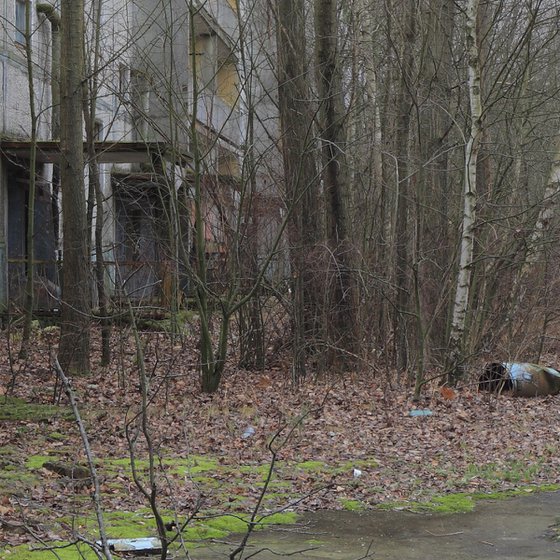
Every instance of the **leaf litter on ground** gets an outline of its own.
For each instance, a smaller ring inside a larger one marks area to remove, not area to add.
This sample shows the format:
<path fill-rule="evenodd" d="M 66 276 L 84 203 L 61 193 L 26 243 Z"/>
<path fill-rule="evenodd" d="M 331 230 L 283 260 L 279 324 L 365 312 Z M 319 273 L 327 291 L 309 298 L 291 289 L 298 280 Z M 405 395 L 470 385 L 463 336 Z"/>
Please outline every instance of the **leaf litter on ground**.
<path fill-rule="evenodd" d="M 162 509 L 187 515 L 201 501 L 205 512 L 247 512 L 257 501 L 268 473 L 270 440 L 279 430 L 292 435 L 278 451 L 278 460 L 264 505 L 265 511 L 288 507 L 296 510 L 343 509 L 350 500 L 359 502 L 364 508 L 429 500 L 435 496 L 456 492 L 493 492 L 560 482 L 558 407 L 560 396 L 523 399 L 479 393 L 470 385 L 457 390 L 429 389 L 421 404 L 413 404 L 411 387 L 387 388 L 386 376 L 367 371 L 344 376 L 328 375 L 306 381 L 296 388 L 291 384 L 289 367 L 275 367 L 259 374 L 238 369 L 230 360 L 220 389 L 212 396 L 200 393 L 194 341 L 186 339 L 182 345 L 170 344 L 165 336 L 152 333 L 145 335 L 146 370 L 151 373 L 149 423 L 156 450 Z M 12 475 L 0 477 L 0 539 L 17 544 L 26 537 L 9 531 L 10 523 L 32 519 L 47 535 L 52 529 L 52 521 L 89 511 L 89 486 L 72 484 L 30 462 L 31 458 L 43 456 L 78 464 L 86 463 L 75 422 L 62 415 L 37 422 L 32 419 L 0 422 L 0 465 Z M 112 364 L 101 369 L 94 354 L 92 375 L 72 379 L 99 469 L 103 507 L 108 511 L 135 511 L 148 507 L 132 481 L 125 424 L 138 410 L 140 400 L 135 353 L 130 339 L 125 353 L 116 351 Z M 27 362 L 8 361 L 16 352 L 8 352 L 6 339 L 0 340 L 0 386 L 4 395 L 12 385 L 11 395 L 32 403 L 68 405 L 49 364 L 52 338 L 38 336 Z M 412 409 L 430 409 L 431 416 L 409 417 Z M 141 474 L 146 463 L 138 462 Z"/>

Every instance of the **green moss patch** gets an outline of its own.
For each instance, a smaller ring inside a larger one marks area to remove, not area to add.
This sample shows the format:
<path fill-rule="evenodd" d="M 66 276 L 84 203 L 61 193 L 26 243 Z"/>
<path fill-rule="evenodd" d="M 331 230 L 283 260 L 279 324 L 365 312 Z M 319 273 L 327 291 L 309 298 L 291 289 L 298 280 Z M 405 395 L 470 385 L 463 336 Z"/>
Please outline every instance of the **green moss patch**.
<path fill-rule="evenodd" d="M 123 511 L 106 513 L 104 517 L 108 538 L 136 538 L 157 536 L 157 531 L 155 522 L 151 513 L 146 507 L 136 512 L 127 512 Z M 247 530 L 248 515 L 226 514 L 220 515 L 203 517 L 193 520 L 185 529 L 183 536 L 186 541 L 197 541 L 202 539 L 223 538 L 232 533 L 241 533 Z M 272 524 L 293 524 L 297 518 L 297 514 L 290 512 L 259 516 L 257 520 L 256 530 Z M 98 537 L 97 519 L 92 515 L 77 519 L 77 526 L 80 532 Z M 162 512 L 166 523 L 176 520 L 171 512 Z M 182 518 L 178 518 L 179 524 Z M 71 521 L 67 519 L 67 524 Z"/>
<path fill-rule="evenodd" d="M 560 484 L 545 484 L 541 485 L 532 485 L 519 488 L 501 491 L 473 494 L 473 498 L 477 500 L 501 500 L 537 492 L 551 492 L 560 490 Z"/>
<path fill-rule="evenodd" d="M 362 511 L 367 508 L 364 503 L 359 500 L 351 499 L 344 499 L 344 498 L 339 500 L 344 510 L 351 511 Z"/>
<path fill-rule="evenodd" d="M 246 515 L 227 514 L 214 517 L 210 517 L 194 521 L 192 525 L 187 527 L 184 536 L 185 540 L 193 542 L 208 539 L 221 539 L 226 537 L 232 533 L 244 533 L 247 529 L 248 523 L 250 518 Z M 256 530 L 261 530 L 270 525 L 293 524 L 297 521 L 297 514 L 290 512 L 270 514 L 257 517 L 255 527 Z"/>
<path fill-rule="evenodd" d="M 28 457 L 25 463 L 26 469 L 34 470 L 42 468 L 44 463 L 48 461 L 51 461 L 59 459 L 55 457 L 43 455 L 34 455 Z"/>
<path fill-rule="evenodd" d="M 36 404 L 28 403 L 21 399 L 10 397 L 0 397 L 0 420 L 9 421 L 40 422 L 51 420 L 52 418 L 73 419 L 72 411 L 68 408 L 52 405 Z"/>
<path fill-rule="evenodd" d="M 471 512 L 475 507 L 477 502 L 483 500 L 502 500 L 534 492 L 548 492 L 560 490 L 560 484 L 547 484 L 543 485 L 535 485 L 514 489 L 502 491 L 482 493 L 457 493 L 433 497 L 430 501 L 424 502 L 397 502 L 381 504 L 376 509 L 388 510 L 403 509 L 419 513 L 430 512 L 447 514 Z"/>
<path fill-rule="evenodd" d="M 171 467 L 173 472 L 180 475 L 188 474 L 193 475 L 201 473 L 214 472 L 221 468 L 218 464 L 217 459 L 210 457 L 194 455 L 188 458 L 168 459 L 164 459 L 163 464 Z"/>
<path fill-rule="evenodd" d="M 267 476 L 271 466 L 267 463 L 261 464 L 253 464 L 243 465 L 238 468 L 237 471 L 244 474 L 260 474 L 263 478 Z M 281 469 L 281 463 L 277 461 L 275 470 Z"/>
<path fill-rule="evenodd" d="M 7 466 L 0 470 L 0 495 L 23 495 L 31 488 L 39 484 L 40 481 L 38 477 L 17 466 L 13 465 L 11 466 Z"/>
<path fill-rule="evenodd" d="M 39 477 L 29 469 L 18 451 L 10 446 L 6 446 L 0 449 L 0 495 L 22 494 L 39 483 Z"/>
<path fill-rule="evenodd" d="M 38 545 L 22 545 L 15 547 L 10 547 L 0 551 L 0 559 L 5 560 L 40 560 L 48 558 L 63 560 L 74 560 L 78 559 L 87 560 L 95 560 L 98 558 L 96 554 L 92 552 L 90 548 L 83 544 L 76 544 L 69 546 L 69 543 L 63 542 L 54 542 L 47 545 L 57 547 L 54 552 L 43 549 Z"/>
<path fill-rule="evenodd" d="M 311 471 L 315 472 L 320 471 L 324 471 L 328 470 L 328 466 L 323 462 L 310 460 L 310 461 L 301 462 L 296 464 L 296 468 L 301 469 L 307 471 Z"/>
<path fill-rule="evenodd" d="M 188 474 L 193 475 L 209 472 L 216 472 L 220 467 L 216 458 L 194 455 L 187 458 L 163 458 L 162 463 L 167 470 L 172 474 L 183 476 Z M 125 458 L 107 459 L 101 461 L 101 468 L 110 471 L 125 470 L 130 472 L 130 457 Z M 137 471 L 142 472 L 147 471 L 149 464 L 147 459 L 136 459 L 135 464 Z"/>
<path fill-rule="evenodd" d="M 118 512 L 108 512 L 104 514 L 104 519 L 107 535 L 109 539 L 128 538 L 138 538 L 154 536 L 157 534 L 156 526 L 154 521 L 152 515 L 142 511 L 136 512 L 120 511 Z M 81 533 L 92 535 L 97 539 L 99 535 L 98 530 L 97 521 L 94 515 L 89 516 L 79 517 L 73 522 Z M 66 522 L 70 525 L 72 520 L 67 519 Z"/>
<path fill-rule="evenodd" d="M 425 502 L 397 502 L 385 504 L 381 504 L 377 509 L 388 510 L 398 510 L 403 509 L 417 513 L 440 513 L 444 514 L 465 513 L 473 510 L 475 506 L 475 498 L 471 495 L 461 493 L 434 497 L 431 501 Z"/>
<path fill-rule="evenodd" d="M 437 497 L 428 506 L 429 511 L 440 513 L 465 513 L 473 510 L 475 506 L 475 498 L 467 494 L 459 493 L 457 494 L 453 494 Z M 420 509 L 422 506 L 420 503 Z"/>

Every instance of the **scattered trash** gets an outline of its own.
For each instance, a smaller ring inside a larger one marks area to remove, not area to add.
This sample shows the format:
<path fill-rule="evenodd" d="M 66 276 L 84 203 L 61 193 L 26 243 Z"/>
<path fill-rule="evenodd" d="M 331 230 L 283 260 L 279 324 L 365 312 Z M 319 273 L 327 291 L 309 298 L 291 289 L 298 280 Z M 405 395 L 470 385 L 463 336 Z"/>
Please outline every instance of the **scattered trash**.
<path fill-rule="evenodd" d="M 360 469 L 354 468 L 353 471 L 353 476 L 354 478 L 358 478 L 362 475 L 362 471 Z"/>
<path fill-rule="evenodd" d="M 501 363 L 495 362 L 487 365 L 479 379 L 479 389 L 497 393 L 505 392 L 517 396 L 529 397 L 547 395 L 554 395 L 560 393 L 560 372 L 553 368 L 529 363 Z"/>
<path fill-rule="evenodd" d="M 409 412 L 409 416 L 413 417 L 417 417 L 430 416 L 434 413 L 430 410 L 428 409 L 414 409 L 416 410 L 412 410 Z"/>
<path fill-rule="evenodd" d="M 255 433 L 255 428 L 251 426 L 248 426 L 244 431 L 241 437 L 244 439 L 246 439 L 253 436 Z"/>
<path fill-rule="evenodd" d="M 134 538 L 132 539 L 109 539 L 108 544 L 111 551 L 123 553 L 128 553 L 136 555 L 142 554 L 155 555 L 160 554 L 162 550 L 161 541 L 157 538 Z M 98 546 L 102 545 L 101 541 L 96 541 Z"/>

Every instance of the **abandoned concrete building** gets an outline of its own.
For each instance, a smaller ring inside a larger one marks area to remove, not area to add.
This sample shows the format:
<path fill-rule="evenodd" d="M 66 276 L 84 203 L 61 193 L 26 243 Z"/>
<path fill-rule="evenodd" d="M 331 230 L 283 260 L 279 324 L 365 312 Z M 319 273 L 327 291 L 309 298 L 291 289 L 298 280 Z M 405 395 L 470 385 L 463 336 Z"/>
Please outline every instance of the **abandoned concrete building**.
<path fill-rule="evenodd" d="M 211 0 L 198 5 L 191 20 L 184 0 L 157 2 L 150 0 L 87 0 L 86 5 L 86 63 L 89 76 L 96 75 L 95 147 L 104 202 L 103 260 L 112 297 L 121 293 L 138 300 L 166 299 L 167 275 L 178 257 L 169 250 L 170 231 L 162 185 L 169 191 L 170 185 L 186 202 L 182 216 L 181 243 L 190 250 L 192 217 L 188 205 L 193 153 L 193 135 L 202 158 L 206 245 L 210 262 L 218 263 L 225 248 L 225 224 L 228 205 L 235 204 L 235 185 L 239 180 L 242 156 L 243 120 L 238 103 L 237 0 Z M 0 5 L 1 124 L 0 193 L 0 305 L 3 310 L 21 305 L 28 260 L 33 258 L 36 289 L 35 305 L 38 310 L 56 309 L 60 283 L 59 273 L 62 266 L 60 196 L 56 173 L 59 154 L 57 131 L 57 75 L 65 56 L 60 51 L 56 18 L 57 1 L 49 0 L 55 11 L 48 15 L 43 1 L 31 0 L 31 27 L 26 27 L 26 0 L 7 0 Z M 34 254 L 29 256 L 26 241 L 29 201 L 30 154 L 33 142 L 37 145 Z M 37 120 L 37 136 L 32 139 L 29 94 L 29 79 L 33 80 Z M 31 43 L 33 76 L 29 77 L 26 53 L 26 40 Z M 92 208 L 92 221 L 99 209 Z"/>

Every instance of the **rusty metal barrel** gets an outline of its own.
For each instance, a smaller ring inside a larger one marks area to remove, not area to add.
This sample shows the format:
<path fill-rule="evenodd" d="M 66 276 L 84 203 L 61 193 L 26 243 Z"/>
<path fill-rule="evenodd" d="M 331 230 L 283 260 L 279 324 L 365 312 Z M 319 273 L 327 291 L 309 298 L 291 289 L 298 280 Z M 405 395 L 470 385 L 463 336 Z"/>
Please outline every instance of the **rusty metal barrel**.
<path fill-rule="evenodd" d="M 515 396 L 530 397 L 548 395 L 554 395 L 560 393 L 560 372 L 553 368 L 530 363 L 502 362 L 504 363 L 495 362 L 487 365 L 479 379 L 479 389 L 499 393 L 505 392 Z"/>

